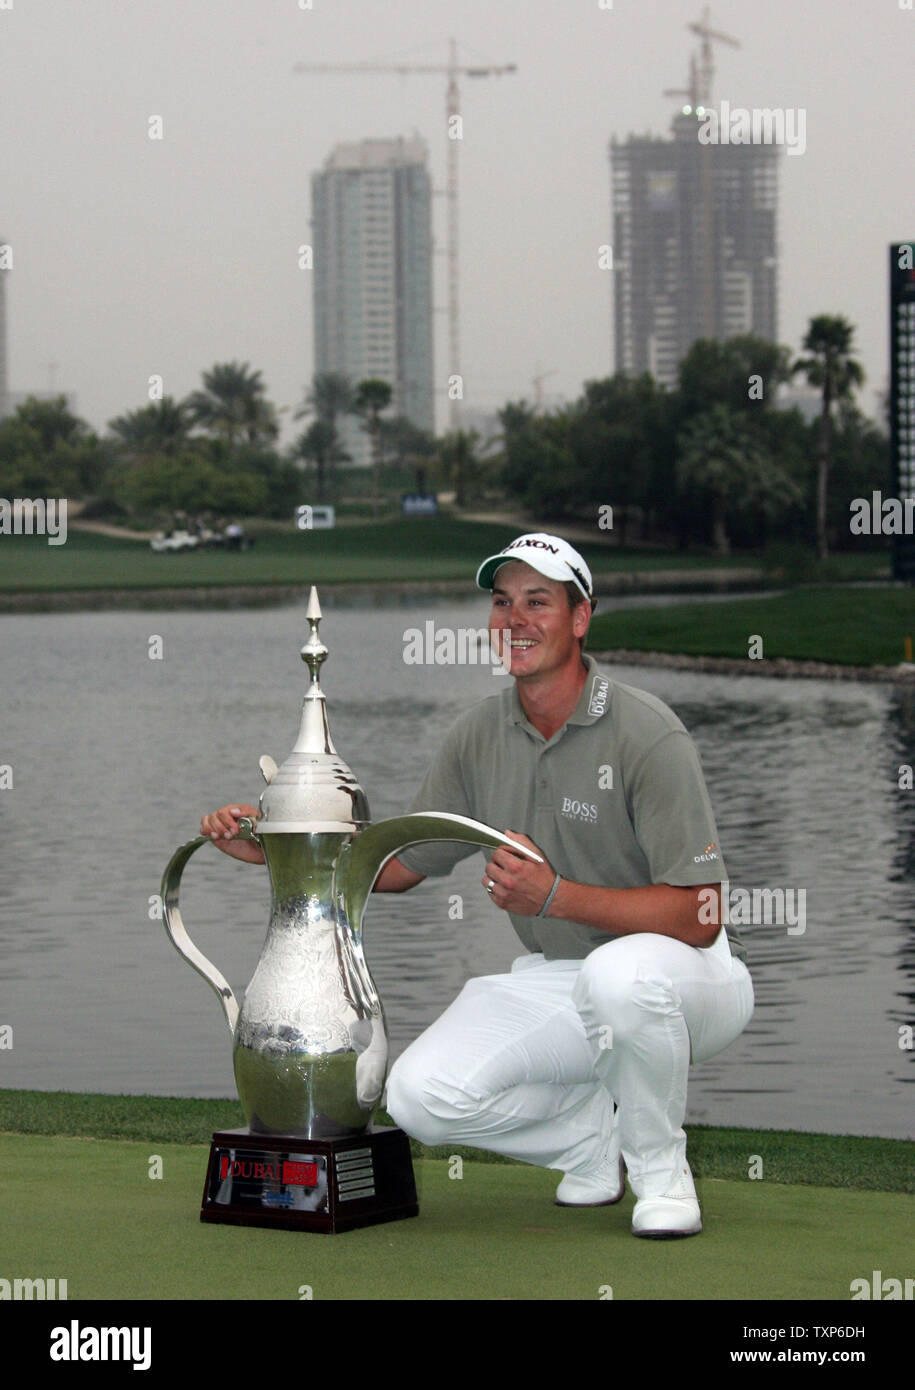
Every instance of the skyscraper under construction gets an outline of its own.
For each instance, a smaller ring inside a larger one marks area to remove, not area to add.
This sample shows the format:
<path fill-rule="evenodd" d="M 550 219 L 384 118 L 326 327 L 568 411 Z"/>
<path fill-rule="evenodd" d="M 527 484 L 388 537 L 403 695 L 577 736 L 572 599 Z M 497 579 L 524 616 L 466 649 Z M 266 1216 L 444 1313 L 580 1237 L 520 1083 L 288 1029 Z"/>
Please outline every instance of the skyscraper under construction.
<path fill-rule="evenodd" d="M 712 27 L 707 5 L 700 19 L 685 26 L 702 41 L 691 61 L 687 88 L 665 91 L 666 96 L 687 99 L 672 122 L 670 139 L 632 136 L 624 143 L 611 142 L 616 370 L 631 373 L 648 371 L 663 385 L 676 384 L 678 363 L 698 338 L 722 339 L 745 333 L 777 341 L 777 162 L 782 152 L 779 144 L 708 140 L 714 71 L 713 42 L 740 49 L 739 40 Z"/>
<path fill-rule="evenodd" d="M 675 385 L 678 363 L 697 338 L 725 338 L 747 332 L 774 341 L 777 337 L 777 162 L 785 151 L 773 144 L 701 144 L 698 136 L 702 118 L 690 104 L 673 118 L 670 139 L 632 136 L 624 143 L 611 142 L 616 370 L 636 373 L 647 370 L 664 385 Z"/>

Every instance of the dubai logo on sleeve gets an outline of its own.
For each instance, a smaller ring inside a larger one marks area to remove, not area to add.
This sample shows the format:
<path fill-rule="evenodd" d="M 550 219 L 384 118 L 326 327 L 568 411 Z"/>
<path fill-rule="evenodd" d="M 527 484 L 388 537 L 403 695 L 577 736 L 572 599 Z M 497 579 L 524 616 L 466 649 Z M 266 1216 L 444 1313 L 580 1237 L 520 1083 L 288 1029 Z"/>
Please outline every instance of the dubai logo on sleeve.
<path fill-rule="evenodd" d="M 606 711 L 609 689 L 609 681 L 605 678 L 596 675 L 593 680 L 588 709 L 589 714 L 600 716 Z"/>

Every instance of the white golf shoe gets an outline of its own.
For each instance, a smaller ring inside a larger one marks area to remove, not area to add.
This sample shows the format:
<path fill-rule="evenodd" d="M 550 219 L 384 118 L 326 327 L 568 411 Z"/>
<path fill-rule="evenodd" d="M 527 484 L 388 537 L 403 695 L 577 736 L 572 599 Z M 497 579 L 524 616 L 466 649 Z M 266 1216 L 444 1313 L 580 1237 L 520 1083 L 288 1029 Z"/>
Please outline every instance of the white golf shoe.
<path fill-rule="evenodd" d="M 621 1200 L 625 1192 L 624 1161 L 620 1154 L 617 1161 L 609 1164 L 606 1171 L 597 1175 L 566 1174 L 557 1187 L 555 1202 L 559 1206 L 593 1207 L 615 1204 Z"/>
<path fill-rule="evenodd" d="M 638 1199 L 634 1207 L 632 1221 L 632 1234 L 639 1237 L 662 1239 L 684 1237 L 700 1233 L 702 1229 L 701 1214 L 690 1169 L 685 1163 L 677 1181 L 662 1195 Z"/>

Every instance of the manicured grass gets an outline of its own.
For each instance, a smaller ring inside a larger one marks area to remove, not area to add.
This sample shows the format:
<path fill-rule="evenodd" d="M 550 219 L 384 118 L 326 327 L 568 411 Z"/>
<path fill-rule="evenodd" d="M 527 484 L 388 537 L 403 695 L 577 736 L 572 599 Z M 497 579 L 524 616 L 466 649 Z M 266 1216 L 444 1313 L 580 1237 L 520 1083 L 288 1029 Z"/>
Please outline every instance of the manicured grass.
<path fill-rule="evenodd" d="M 245 1116 L 239 1099 L 214 1099 L 121 1095 L 59 1091 L 52 1092 L 0 1088 L 0 1132 L 137 1140 L 159 1140 L 176 1143 L 208 1143 L 213 1130 L 245 1125 Z"/>
<path fill-rule="evenodd" d="M 769 1131 L 689 1125 L 689 1161 L 697 1178 L 747 1180 L 753 1154 L 761 1158 L 765 1182 L 915 1193 L 915 1145 L 902 1140 L 783 1131 Z M 239 1101 L 18 1090 L 0 1090 L 0 1132 L 143 1141 L 150 1143 L 208 1143 L 214 1129 L 244 1126 L 245 1120 Z M 513 1161 L 476 1149 L 451 1146 L 446 1149 L 427 1148 L 411 1140 L 416 1157 L 447 1158 L 456 1153 L 468 1162 L 509 1163 Z M 378 1111 L 378 1123 L 391 1123 L 383 1111 Z"/>
<path fill-rule="evenodd" d="M 780 587 L 795 587 L 802 584 L 855 582 L 861 580 L 889 580 L 891 576 L 891 553 L 888 547 L 875 550 L 851 550 L 832 553 L 825 561 L 819 561 L 812 550 L 799 547 L 788 548 L 775 544 L 759 556 L 766 570 L 767 579 Z"/>
<path fill-rule="evenodd" d="M 611 1208 L 570 1210 L 553 1204 L 557 1173 L 520 1164 L 452 1163 L 425 1158 L 415 1164 L 420 1216 L 335 1236 L 198 1222 L 207 1151 L 205 1146 L 0 1134 L 0 1170 L 4 1174 L 3 1277 L 67 1279 L 67 1299 L 118 1300 L 482 1300 L 849 1300 L 854 1281 L 878 1271 L 900 1277 L 910 1273 L 913 1197 L 878 1192 L 851 1192 L 747 1180 L 697 1180 L 704 1233 L 688 1241 L 636 1241 L 630 1234 L 633 1194 Z"/>
<path fill-rule="evenodd" d="M 408 519 L 399 517 L 387 522 L 350 525 L 332 530 L 260 535 L 253 549 L 236 554 L 213 550 L 165 555 L 154 554 L 147 542 L 115 538 L 70 528 L 65 545 L 49 545 L 43 536 L 0 536 L 0 590 L 30 591 L 87 589 L 365 582 L 466 580 L 470 591 L 476 568 L 484 557 L 499 550 L 519 533 L 516 527 L 448 518 Z M 668 569 L 738 568 L 753 564 L 753 557 L 729 557 L 725 562 L 709 554 L 658 550 L 619 550 L 581 543 L 578 547 L 595 574 Z"/>
<path fill-rule="evenodd" d="M 909 634 L 915 642 L 915 588 L 886 586 L 848 588 L 820 586 L 795 590 L 785 595 L 711 603 L 660 606 L 596 615 L 588 632 L 588 646 L 592 651 L 625 649 L 727 657 L 747 659 L 751 635 L 763 638 L 763 658 L 779 657 L 863 666 L 878 664 L 894 665 L 904 660 L 904 637 Z M 605 603 L 612 610 L 612 598 Z"/>

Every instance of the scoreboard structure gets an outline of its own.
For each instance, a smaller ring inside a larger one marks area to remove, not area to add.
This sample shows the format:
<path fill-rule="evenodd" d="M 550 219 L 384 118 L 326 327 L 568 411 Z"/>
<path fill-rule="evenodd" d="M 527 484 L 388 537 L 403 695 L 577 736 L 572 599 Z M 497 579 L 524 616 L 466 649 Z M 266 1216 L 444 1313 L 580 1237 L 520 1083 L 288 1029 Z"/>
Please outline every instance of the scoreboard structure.
<path fill-rule="evenodd" d="M 891 495 L 901 500 L 915 497 L 915 242 L 893 244 L 890 248 L 890 405 Z M 915 535 L 903 534 L 893 536 L 892 574 L 894 579 L 915 584 Z"/>

